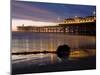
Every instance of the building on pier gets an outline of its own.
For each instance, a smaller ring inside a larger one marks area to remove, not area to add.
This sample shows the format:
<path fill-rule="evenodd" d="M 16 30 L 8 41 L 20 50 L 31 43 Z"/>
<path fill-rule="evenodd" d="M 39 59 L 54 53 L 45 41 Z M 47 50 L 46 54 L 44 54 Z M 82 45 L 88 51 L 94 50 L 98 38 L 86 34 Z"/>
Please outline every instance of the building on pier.
<path fill-rule="evenodd" d="M 75 18 L 70 18 L 64 19 L 64 23 L 70 24 L 71 22 L 71 24 L 74 23 L 83 23 L 86 22 L 84 23 L 88 22 L 92 22 L 96 21 L 96 17 L 94 16 L 88 16 L 84 18 L 83 17 L 79 17 L 75 16 Z"/>

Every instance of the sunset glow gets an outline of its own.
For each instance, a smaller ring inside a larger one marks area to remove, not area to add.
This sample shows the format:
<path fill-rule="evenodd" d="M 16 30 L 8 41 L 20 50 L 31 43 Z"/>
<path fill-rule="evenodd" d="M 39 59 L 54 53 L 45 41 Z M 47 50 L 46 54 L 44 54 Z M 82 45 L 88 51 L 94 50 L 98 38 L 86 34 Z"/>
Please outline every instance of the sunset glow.
<path fill-rule="evenodd" d="M 93 6 L 87 6 L 79 5 L 63 4 L 47 3 L 30 2 L 19 1 L 12 1 L 11 8 L 12 26 L 12 31 L 16 31 L 17 27 L 18 26 L 22 26 L 24 24 L 26 26 L 51 26 L 59 24 L 57 23 L 62 23 L 65 18 L 72 18 L 76 16 L 83 17 L 90 16 L 88 15 L 93 15 L 93 12 L 95 12 L 95 7 Z"/>
<path fill-rule="evenodd" d="M 12 20 L 12 26 L 13 24 L 12 29 L 14 31 L 18 30 L 17 29 L 16 27 L 18 26 L 22 26 L 24 23 L 24 26 L 49 26 L 47 25 L 52 26 L 57 25 L 59 23 L 47 22 L 35 21 L 27 20 L 23 20 L 16 19 Z"/>

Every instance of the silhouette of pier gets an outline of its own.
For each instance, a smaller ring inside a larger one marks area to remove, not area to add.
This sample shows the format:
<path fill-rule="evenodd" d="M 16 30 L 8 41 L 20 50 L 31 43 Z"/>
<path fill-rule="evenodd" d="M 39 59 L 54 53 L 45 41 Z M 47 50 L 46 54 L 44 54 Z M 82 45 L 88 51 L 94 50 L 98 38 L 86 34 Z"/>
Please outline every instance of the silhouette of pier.
<path fill-rule="evenodd" d="M 53 26 L 39 26 L 41 27 L 33 26 L 23 26 L 25 25 L 19 26 L 17 27 L 18 31 L 25 32 L 60 32 L 65 33 L 80 34 L 96 34 L 96 17 L 94 16 L 88 16 L 84 18 L 80 17 L 78 17 L 72 18 L 64 19 L 64 22 L 60 24 Z"/>

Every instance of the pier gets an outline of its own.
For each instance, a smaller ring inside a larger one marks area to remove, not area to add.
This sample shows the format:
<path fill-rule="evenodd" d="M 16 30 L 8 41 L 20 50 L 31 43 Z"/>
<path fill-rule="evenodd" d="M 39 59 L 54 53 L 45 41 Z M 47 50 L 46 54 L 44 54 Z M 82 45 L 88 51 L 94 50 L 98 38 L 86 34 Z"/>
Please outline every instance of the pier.
<path fill-rule="evenodd" d="M 24 26 L 19 26 L 17 27 L 18 31 L 25 32 L 57 32 L 64 33 L 79 34 L 96 34 L 96 17 L 94 16 L 88 16 L 84 18 L 80 17 L 75 16 L 77 17 L 73 18 L 70 18 L 64 19 L 63 23 L 57 24 L 59 25 L 51 26 L 39 26 L 41 27 L 33 26 L 26 26 L 22 25 Z"/>

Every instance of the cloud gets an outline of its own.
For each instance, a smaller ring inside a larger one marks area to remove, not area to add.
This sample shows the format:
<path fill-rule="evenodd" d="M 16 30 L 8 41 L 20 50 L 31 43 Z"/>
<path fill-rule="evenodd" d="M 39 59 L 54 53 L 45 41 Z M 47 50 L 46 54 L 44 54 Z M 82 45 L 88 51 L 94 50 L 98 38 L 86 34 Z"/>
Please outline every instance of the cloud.
<path fill-rule="evenodd" d="M 37 7 L 33 4 L 32 4 L 21 2 L 16 1 L 17 2 L 13 1 L 15 2 L 12 2 L 12 11 L 11 9 L 12 14 L 12 18 L 16 18 L 23 19 L 33 20 L 40 21 L 40 20 L 47 21 L 55 21 L 53 20 L 57 18 L 57 14 L 56 14 L 53 12 L 48 10 L 42 9 L 41 9 Z"/>
<path fill-rule="evenodd" d="M 44 23 L 44 25 L 53 24 L 57 24 L 55 23 L 61 22 L 66 18 L 71 18 L 75 16 L 81 16 L 79 17 L 83 16 L 81 17 L 87 16 L 91 16 L 92 14 L 96 9 L 96 7 L 94 6 L 78 5 L 65 4 L 49 3 L 32 2 L 17 1 L 13 0 L 11 3 L 11 11 L 12 23 L 13 29 L 14 27 L 16 30 L 16 26 L 24 24 L 28 25 L 32 25 L 37 24 L 35 25 L 40 25 Z"/>

